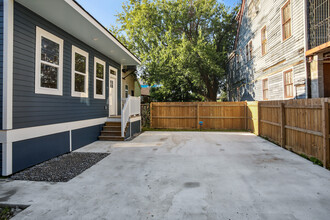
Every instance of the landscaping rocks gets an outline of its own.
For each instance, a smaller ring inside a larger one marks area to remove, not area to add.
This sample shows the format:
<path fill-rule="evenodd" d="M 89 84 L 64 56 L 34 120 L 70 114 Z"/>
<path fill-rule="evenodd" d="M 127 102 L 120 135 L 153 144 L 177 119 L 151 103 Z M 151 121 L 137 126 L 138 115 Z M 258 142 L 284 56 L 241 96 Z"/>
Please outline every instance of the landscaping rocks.
<path fill-rule="evenodd" d="M 23 208 L 16 206 L 11 207 L 7 206 L 3 206 L 5 207 L 0 207 L 0 220 L 7 220 L 13 217 L 23 210 L 25 208 Z"/>
<path fill-rule="evenodd" d="M 29 168 L 11 176 L 11 179 L 16 180 L 43 181 L 54 182 L 67 182 L 95 164 L 110 154 L 106 153 L 90 153 L 75 152 L 64 155 L 58 157 Z"/>

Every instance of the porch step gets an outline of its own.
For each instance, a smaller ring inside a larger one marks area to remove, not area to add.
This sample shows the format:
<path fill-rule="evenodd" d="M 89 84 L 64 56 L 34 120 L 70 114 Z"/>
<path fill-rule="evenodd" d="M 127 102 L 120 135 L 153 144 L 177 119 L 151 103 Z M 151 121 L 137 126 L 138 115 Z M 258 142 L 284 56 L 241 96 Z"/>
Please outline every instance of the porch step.
<path fill-rule="evenodd" d="M 106 141 L 124 141 L 124 137 L 116 136 L 101 136 L 103 135 L 99 136 L 99 140 Z"/>
<path fill-rule="evenodd" d="M 124 141 L 125 139 L 126 131 L 125 129 L 124 137 L 121 136 L 121 122 L 113 121 L 107 121 L 103 127 L 102 132 L 101 130 L 101 135 L 99 136 L 99 140 L 106 141 Z"/>
<path fill-rule="evenodd" d="M 116 136 L 119 137 L 117 136 L 121 137 L 121 131 L 105 131 L 104 128 L 101 132 L 101 136 Z"/>
<path fill-rule="evenodd" d="M 117 126 L 121 127 L 121 122 L 106 122 L 105 125 L 108 126 Z"/>
<path fill-rule="evenodd" d="M 121 126 L 105 126 L 107 125 L 103 126 L 103 131 L 121 131 Z"/>

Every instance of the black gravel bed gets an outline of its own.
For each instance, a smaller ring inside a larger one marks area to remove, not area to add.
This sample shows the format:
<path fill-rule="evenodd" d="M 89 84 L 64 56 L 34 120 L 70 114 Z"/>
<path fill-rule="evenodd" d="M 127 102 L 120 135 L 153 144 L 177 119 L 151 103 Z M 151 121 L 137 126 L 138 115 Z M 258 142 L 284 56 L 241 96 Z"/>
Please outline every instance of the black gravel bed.
<path fill-rule="evenodd" d="M 73 152 L 52 159 L 39 164 L 32 167 L 24 170 L 11 176 L 11 179 L 16 180 L 41 181 L 54 182 L 66 182 L 70 180 L 78 175 L 109 155 L 108 153 L 91 153 Z"/>
<path fill-rule="evenodd" d="M 28 206 L 24 207 L 13 205 L 2 205 L 1 203 L 0 208 L 0 220 L 6 220 L 10 219 L 25 209 Z"/>

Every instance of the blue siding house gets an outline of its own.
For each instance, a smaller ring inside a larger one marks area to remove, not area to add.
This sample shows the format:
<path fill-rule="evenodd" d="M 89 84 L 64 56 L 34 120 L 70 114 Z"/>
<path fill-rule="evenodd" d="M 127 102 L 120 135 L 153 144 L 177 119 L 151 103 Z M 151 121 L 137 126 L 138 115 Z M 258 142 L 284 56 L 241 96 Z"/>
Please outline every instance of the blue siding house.
<path fill-rule="evenodd" d="M 122 106 L 121 87 L 122 71 L 134 71 L 141 61 L 123 45 L 105 28 L 86 11 L 75 0 L 0 0 L 0 98 L 0 147 L 2 176 L 7 176 L 31 166 L 60 155 L 70 152 L 97 140 L 123 140 L 140 131 L 140 97 L 129 97 Z"/>

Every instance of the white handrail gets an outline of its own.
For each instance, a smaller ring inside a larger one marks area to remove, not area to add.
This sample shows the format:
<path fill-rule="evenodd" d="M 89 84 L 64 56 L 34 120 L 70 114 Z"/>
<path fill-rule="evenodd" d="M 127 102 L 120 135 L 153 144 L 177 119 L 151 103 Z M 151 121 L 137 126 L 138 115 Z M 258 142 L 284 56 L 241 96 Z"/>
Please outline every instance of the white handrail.
<path fill-rule="evenodd" d="M 124 106 L 121 113 L 121 136 L 124 137 L 126 125 L 129 119 L 132 115 L 140 115 L 140 97 L 136 97 L 128 96 L 128 97 L 125 102 Z"/>

